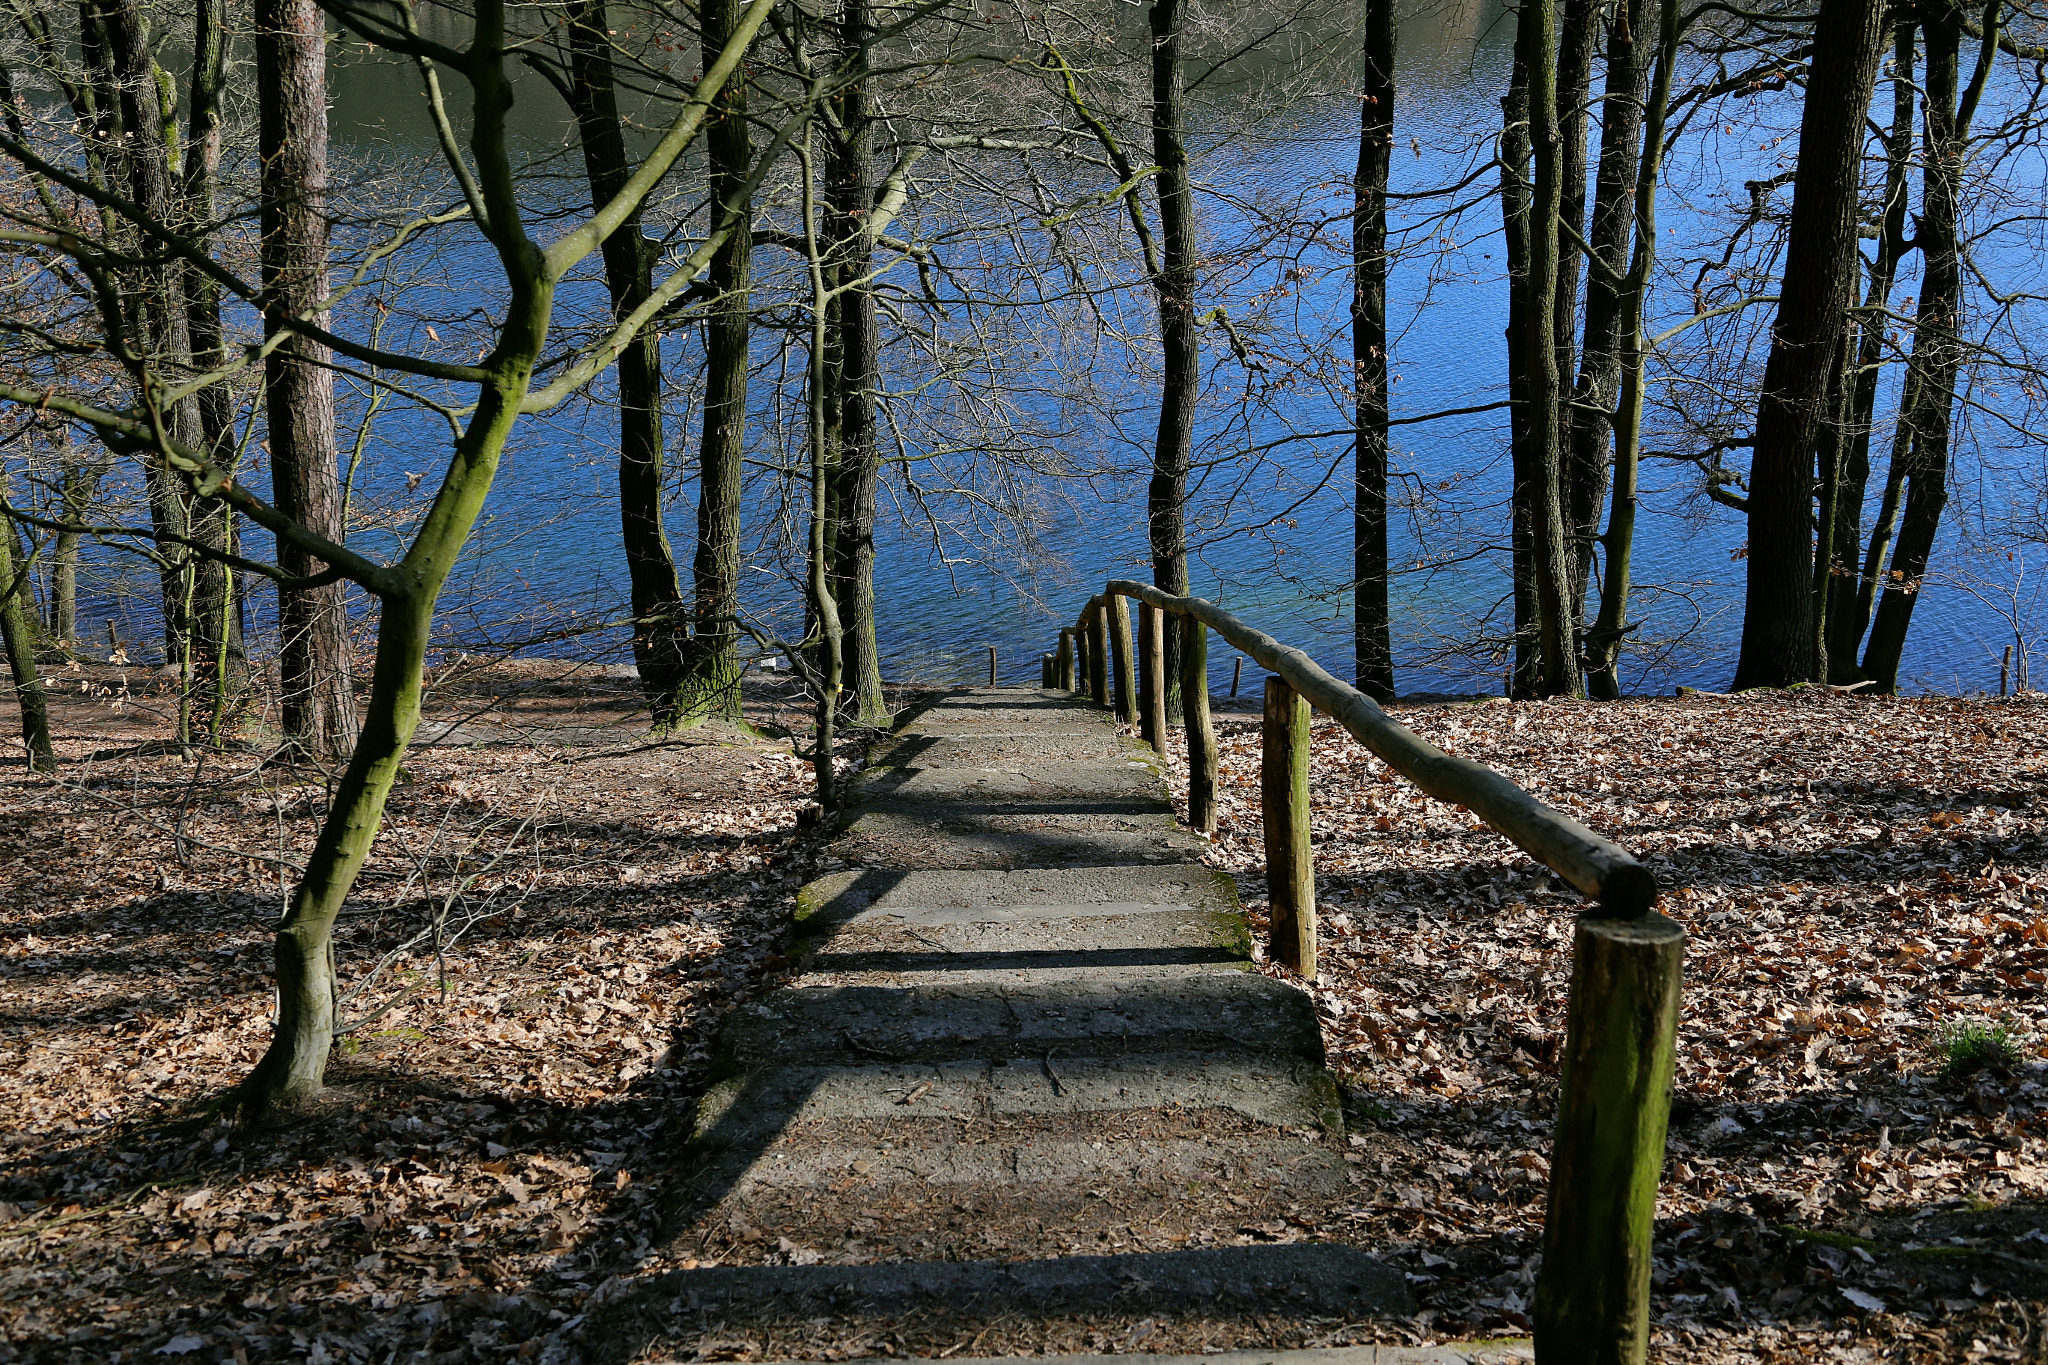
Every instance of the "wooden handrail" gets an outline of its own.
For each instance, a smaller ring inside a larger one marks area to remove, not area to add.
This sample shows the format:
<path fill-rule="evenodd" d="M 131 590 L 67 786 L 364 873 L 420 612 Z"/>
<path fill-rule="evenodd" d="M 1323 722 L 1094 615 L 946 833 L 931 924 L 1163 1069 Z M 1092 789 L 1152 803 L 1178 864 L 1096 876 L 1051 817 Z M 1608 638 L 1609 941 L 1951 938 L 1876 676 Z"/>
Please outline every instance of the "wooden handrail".
<path fill-rule="evenodd" d="M 1326 672 L 1303 651 L 1280 642 L 1204 599 L 1171 595 L 1133 580 L 1110 580 L 1104 595 L 1125 596 L 1198 621 L 1283 679 L 1316 708 L 1333 717 L 1366 748 L 1433 797 L 1464 807 L 1598 904 L 1602 912 L 1614 918 L 1634 919 L 1651 911 L 1659 892 L 1655 876 L 1628 851 L 1532 796 L 1515 783 L 1483 764 L 1445 753 L 1387 716 L 1371 698 Z"/>

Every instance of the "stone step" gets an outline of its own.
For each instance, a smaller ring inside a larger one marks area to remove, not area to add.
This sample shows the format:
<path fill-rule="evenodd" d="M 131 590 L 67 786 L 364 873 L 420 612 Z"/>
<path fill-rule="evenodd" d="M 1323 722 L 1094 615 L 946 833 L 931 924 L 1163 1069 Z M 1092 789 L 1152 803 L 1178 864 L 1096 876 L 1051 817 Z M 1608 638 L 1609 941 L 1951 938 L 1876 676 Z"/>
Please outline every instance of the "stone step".
<path fill-rule="evenodd" d="M 968 1060 L 1031 1060 L 1053 1055 L 1108 1057 L 1192 1051 L 1300 1059 L 1321 1066 L 1324 1055 L 1320 1030 L 1307 994 L 1254 972 L 1196 974 L 1166 981 L 1073 981 L 1026 985 L 987 983 L 913 987 L 823 986 L 774 991 L 735 1009 L 727 1018 L 714 1064 L 722 1078 L 764 1065 L 850 1065 Z"/>
<path fill-rule="evenodd" d="M 1114 713 L 1074 694 L 1042 689 L 979 688 L 947 692 L 898 714 L 895 729 L 903 734 L 985 732 L 993 734 L 1114 732 Z"/>
<path fill-rule="evenodd" d="M 1158 1249 L 1292 1235 L 1289 1216 L 1305 1210 L 1316 1223 L 1357 1194 L 1338 1139 L 1314 1129 L 1286 1133 L 1227 1111 L 1184 1108 L 970 1120 L 923 1118 L 833 1122 L 789 1131 L 764 1144 L 702 1149 L 688 1179 L 672 1187 L 673 1210 L 707 1245 L 722 1241 L 743 1258 L 756 1230 L 847 1260 L 898 1258 L 970 1260 L 984 1256 L 1055 1257 L 1091 1251 Z"/>
<path fill-rule="evenodd" d="M 924 1064 L 831 1067 L 782 1066 L 759 1069 L 714 1085 L 699 1103 L 691 1142 L 705 1149 L 760 1148 L 784 1135 L 820 1132 L 835 1124 L 871 1121 L 993 1123 L 1015 1118 L 1075 1114 L 1125 1113 L 1148 1108 L 1227 1111 L 1270 1128 L 1336 1132 L 1342 1127 L 1334 1081 L 1322 1067 L 1292 1059 L 1186 1053 L 1112 1057 L 1058 1056 L 998 1065 L 980 1059 Z"/>
<path fill-rule="evenodd" d="M 1210 850 L 1208 840 L 1181 827 L 1164 797 L 1142 801 L 1048 802 L 979 808 L 920 804 L 858 807 L 840 834 L 825 850 L 821 864 L 904 869 L 1003 869 L 1141 865 L 1147 862 L 1194 863 Z"/>
<path fill-rule="evenodd" d="M 1102 761 L 874 768 L 864 773 L 854 787 L 852 799 L 865 804 L 896 807 L 929 803 L 947 803 L 964 815 L 982 812 L 1061 811 L 1076 803 L 1104 813 L 1140 812 L 1154 814 L 1173 811 L 1158 764 L 1134 758 Z"/>
<path fill-rule="evenodd" d="M 1229 879 L 1218 873 L 1163 867 L 1047 870 L 1006 873 L 929 872 L 836 874 L 809 884 L 799 894 L 799 931 L 791 950 L 802 970 L 793 985 L 937 985 L 969 980 L 1028 982 L 1118 974 L 1126 979 L 1248 968 L 1250 939 Z M 1144 899 L 1111 900 L 1110 894 Z"/>
<path fill-rule="evenodd" d="M 750 1199 L 769 1189 L 809 1200 L 831 1195 L 854 1207 L 875 1207 L 885 1199 L 904 1200 L 892 1186 L 966 1187 L 1010 1200 L 1026 1187 L 1040 1209 L 1078 1204 L 1108 1187 L 1127 1202 L 1147 1194 L 1182 1202 L 1189 1182 L 1260 1182 L 1285 1185 L 1303 1192 L 1327 1193 L 1341 1186 L 1348 1172 L 1337 1152 L 1303 1139 L 1239 1137 L 1229 1141 L 1132 1140 L 1128 1141 L 1068 1140 L 1033 1132 L 1014 1141 L 956 1141 L 915 1146 L 878 1143 L 777 1144 L 759 1155 L 725 1149 L 745 1165 L 730 1187 L 731 1195 Z M 914 1192 L 908 1202 L 922 1202 Z"/>
<path fill-rule="evenodd" d="M 1143 865 L 1019 870 L 869 870 L 836 872 L 813 880 L 797 892 L 796 919 L 803 933 L 810 934 L 851 922 L 869 911 L 910 916 L 917 923 L 991 922 L 1049 907 L 1067 907 L 1087 914 L 1091 907 L 1119 905 L 1236 913 L 1239 908 L 1233 880 L 1226 874 L 1200 865 L 1152 866 Z"/>
<path fill-rule="evenodd" d="M 1345 1318 L 1369 1312 L 1413 1313 L 1414 1300 L 1401 1275 L 1356 1248 L 1341 1244 L 1304 1242 L 1010 1262 L 903 1260 L 882 1263 L 710 1267 L 648 1277 L 633 1290 L 613 1295 L 593 1315 L 593 1328 L 625 1336 L 657 1325 L 672 1332 L 729 1331 L 740 1323 L 828 1321 L 835 1323 L 899 1320 L 913 1314 L 944 1314 L 952 1324 L 969 1329 L 1021 1312 L 1049 1322 L 1103 1312 L 1128 1321 L 1164 1313 L 1259 1314 Z"/>
<path fill-rule="evenodd" d="M 1051 734 L 1039 728 L 1003 733 L 975 731 L 923 731 L 898 734 L 869 743 L 867 751 L 869 767 L 910 767 L 997 766 L 1014 763 L 1157 761 L 1149 746 L 1106 726 L 1094 725 L 1082 730 Z"/>

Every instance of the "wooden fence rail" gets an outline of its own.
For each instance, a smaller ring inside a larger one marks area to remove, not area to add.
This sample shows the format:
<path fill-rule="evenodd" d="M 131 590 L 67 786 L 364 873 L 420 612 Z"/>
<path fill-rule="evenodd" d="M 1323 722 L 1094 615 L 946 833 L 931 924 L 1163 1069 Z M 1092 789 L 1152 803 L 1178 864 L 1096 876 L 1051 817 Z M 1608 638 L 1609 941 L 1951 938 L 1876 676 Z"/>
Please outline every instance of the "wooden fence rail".
<path fill-rule="evenodd" d="M 1301 650 L 1283 644 L 1203 599 L 1173 596 L 1131 580 L 1111 580 L 1104 596 L 1127 596 L 1180 617 L 1192 627 L 1187 635 L 1199 637 L 1203 625 L 1283 679 L 1315 708 L 1333 717 L 1369 750 L 1430 795 L 1464 807 L 1616 917 L 1631 918 L 1649 911 L 1659 891 L 1654 875 L 1622 847 L 1540 801 L 1485 765 L 1444 753 L 1388 717 L 1372 699 L 1329 674 Z M 1183 650 L 1184 660 L 1200 651 L 1204 665 L 1197 686 L 1183 689 L 1207 716 L 1206 650 Z M 1213 784 L 1213 744 L 1211 740 L 1207 779 Z"/>
<path fill-rule="evenodd" d="M 1314 980 L 1317 936 L 1309 810 L 1310 707 L 1330 715 L 1368 749 L 1427 793 L 1470 811 L 1596 903 L 1576 924 L 1546 1216 L 1543 1268 L 1532 1307 L 1538 1362 L 1640 1365 L 1647 1359 L 1651 1238 L 1674 1072 L 1684 933 L 1654 909 L 1659 887 L 1652 873 L 1623 848 L 1547 805 L 1487 766 L 1445 753 L 1389 718 L 1372 699 L 1329 674 L 1308 657 L 1201 598 L 1174 596 L 1133 580 L 1111 580 L 1084 608 L 1043 671 L 1062 688 L 1110 705 L 1161 753 L 1167 738 L 1165 643 L 1169 617 L 1179 618 L 1181 698 L 1189 768 L 1189 823 L 1207 833 L 1216 830 L 1217 749 L 1209 709 L 1206 640 L 1210 629 L 1269 670 L 1262 731 L 1262 795 L 1273 959 Z M 1132 648 L 1125 597 L 1142 606 L 1136 650 Z"/>

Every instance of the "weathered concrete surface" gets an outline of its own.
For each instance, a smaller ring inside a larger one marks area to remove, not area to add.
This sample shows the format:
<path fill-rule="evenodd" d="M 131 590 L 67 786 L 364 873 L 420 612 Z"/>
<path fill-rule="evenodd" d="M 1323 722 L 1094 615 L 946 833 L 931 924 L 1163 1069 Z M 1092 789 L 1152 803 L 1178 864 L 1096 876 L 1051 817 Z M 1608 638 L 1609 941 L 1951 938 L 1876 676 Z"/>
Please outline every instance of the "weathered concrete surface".
<path fill-rule="evenodd" d="M 1037 1058 L 1056 1051 L 1072 1056 L 1204 1051 L 1224 1055 L 1249 1053 L 1323 1064 L 1322 1038 L 1310 1000 L 1303 992 L 1258 974 L 1194 975 L 1166 981 L 1126 981 L 1118 972 L 1107 979 L 1020 985 L 988 984 L 909 988 L 827 987 L 777 991 L 733 1010 L 722 1032 L 715 1066 L 722 1073 L 764 1064 L 813 1064 L 829 1058 L 848 1066 L 880 1061 Z"/>
<path fill-rule="evenodd" d="M 927 767 L 891 767 L 872 770 L 856 785 L 855 796 L 861 804 L 895 806 L 945 802 L 963 814 L 985 807 L 995 810 L 1055 809 L 1051 804 L 1082 800 L 1103 809 L 1128 809 L 1158 814 L 1165 799 L 1156 765 L 1134 759 Z M 1170 801 L 1163 813 L 1172 815 Z"/>
<path fill-rule="evenodd" d="M 1249 933 L 1230 878 L 1200 864 L 1209 844 L 1177 823 L 1158 764 L 1095 708 L 1064 693 L 969 688 L 905 712 L 896 737 L 876 744 L 847 822 L 796 905 L 798 976 L 728 1015 L 670 1213 L 692 1260 L 771 1261 L 683 1272 L 661 1289 L 668 1321 L 825 1316 L 841 1323 L 908 1311 L 1039 1316 L 1200 1305 L 1203 1312 L 1355 1314 L 1413 1308 L 1403 1278 L 1329 1235 L 1344 1225 L 1336 1209 L 1364 1158 L 1349 1146 L 1310 996 L 1251 968 Z"/>
<path fill-rule="evenodd" d="M 1228 1110 L 1267 1127 L 1317 1133 L 1341 1129 L 1334 1087 L 1323 1069 L 1266 1058 L 1185 1053 L 1106 1058 L 1053 1059 L 1003 1065 L 973 1060 L 905 1065 L 779 1067 L 716 1084 L 699 1104 L 693 1140 L 708 1148 L 758 1147 L 788 1133 L 809 1132 L 824 1124 L 878 1120 L 983 1122 L 1048 1115 L 1125 1112 L 1155 1107 Z"/>
<path fill-rule="evenodd" d="M 1230 881 L 1206 868 L 1043 869 L 1018 873 L 915 872 L 906 874 L 844 873 L 807 886 L 798 905 L 799 931 L 794 949 L 804 973 L 793 983 L 801 987 L 832 985 L 904 986 L 1092 979 L 1117 968 L 1125 981 L 1174 977 L 1204 971 L 1243 971 L 1250 966 L 1250 944 Z"/>
<path fill-rule="evenodd" d="M 1199 862 L 1210 846 L 1207 840 L 1180 827 L 1163 800 L 1159 804 L 1100 802 L 1038 802 L 1006 809 L 990 806 L 973 811 L 940 805 L 862 809 L 825 852 L 827 864 L 908 869 L 985 869 L 990 871 L 1038 867 L 1129 866 L 1152 862 Z"/>
<path fill-rule="evenodd" d="M 993 873 L 946 869 L 845 871 L 819 877 L 799 891 L 797 909 L 800 924 L 841 923 L 869 910 L 944 908 L 1002 913 L 1047 906 L 1076 906 L 1116 903 L 1190 907 L 1234 914 L 1239 910 L 1234 884 L 1227 875 L 1201 865 L 1036 869 Z"/>
<path fill-rule="evenodd" d="M 1123 1312 L 1162 1311 L 1229 1304 L 1257 1312 L 1334 1315 L 1355 1311 L 1360 1302 L 1409 1303 L 1408 1290 L 1398 1274 L 1353 1248 L 1328 1244 L 1294 1244 L 1093 1257 L 1078 1256 L 1038 1262 L 900 1263 L 861 1266 L 731 1267 L 680 1272 L 651 1282 L 646 1293 L 678 1298 L 684 1311 L 721 1313 L 733 1318 L 764 1307 L 785 1315 L 881 1310 L 896 1313 L 915 1307 L 985 1315 L 1022 1308 L 1050 1316 L 1112 1306 Z"/>
<path fill-rule="evenodd" d="M 1096 724 L 1089 729 L 1064 733 L 1044 733 L 1028 730 L 1007 733 L 930 731 L 901 732 L 869 745 L 868 760 L 871 767 L 922 768 L 993 766 L 1013 763 L 1098 762 L 1137 761 L 1156 768 L 1158 760 L 1147 745 Z"/>

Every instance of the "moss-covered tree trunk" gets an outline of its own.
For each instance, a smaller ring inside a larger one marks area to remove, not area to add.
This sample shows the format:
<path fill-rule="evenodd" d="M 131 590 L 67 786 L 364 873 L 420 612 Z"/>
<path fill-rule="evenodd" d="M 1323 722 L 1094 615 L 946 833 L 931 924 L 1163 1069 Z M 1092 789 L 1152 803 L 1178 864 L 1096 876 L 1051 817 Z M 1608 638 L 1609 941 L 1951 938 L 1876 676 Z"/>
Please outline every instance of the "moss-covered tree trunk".
<path fill-rule="evenodd" d="M 37 671 L 32 613 L 28 609 L 29 565 L 15 561 L 13 525 L 9 523 L 0 536 L 0 644 L 4 649 L 30 766 L 37 771 L 56 771 L 57 765 L 48 722 L 46 693 Z M 4 471 L 0 471 L 0 500 L 5 500 L 7 483 Z"/>
<path fill-rule="evenodd" d="M 707 283 L 714 294 L 704 321 L 706 361 L 695 552 L 693 558 L 694 632 L 686 653 L 687 708 L 691 713 L 738 722 L 741 717 L 738 629 L 742 480 L 745 441 L 750 327 L 751 232 L 747 230 L 747 204 L 730 202 L 743 193 L 752 154 L 746 116 L 745 82 L 729 82 L 717 98 L 706 132 L 708 196 L 714 217 L 738 213 L 738 227 L 712 257 Z M 707 0 L 702 10 L 704 60 L 707 68 L 729 40 L 743 8 L 739 0 Z"/>

